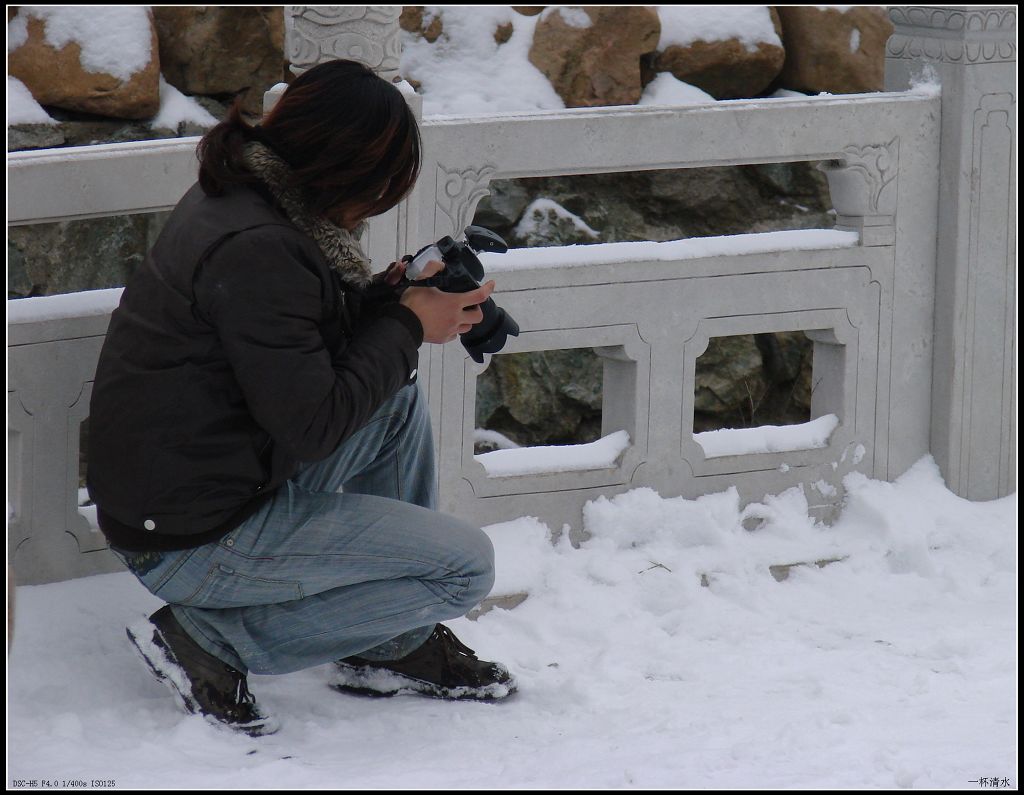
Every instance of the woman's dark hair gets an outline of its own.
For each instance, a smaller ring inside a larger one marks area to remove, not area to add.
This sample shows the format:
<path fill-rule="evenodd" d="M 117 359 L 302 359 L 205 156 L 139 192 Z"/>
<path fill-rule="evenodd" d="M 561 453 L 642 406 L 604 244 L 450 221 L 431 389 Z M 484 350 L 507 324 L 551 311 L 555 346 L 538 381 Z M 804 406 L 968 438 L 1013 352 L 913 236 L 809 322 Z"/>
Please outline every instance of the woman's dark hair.
<path fill-rule="evenodd" d="M 311 212 L 320 215 L 329 210 L 354 209 L 366 216 L 379 215 L 399 203 L 411 190 L 420 172 L 421 144 L 417 122 L 400 90 L 361 64 L 343 59 L 317 65 L 296 78 L 260 125 L 249 125 L 243 118 L 237 100 L 226 118 L 203 137 L 196 151 L 200 159 L 199 182 L 206 195 L 219 196 L 229 184 L 255 183 L 257 179 L 244 164 L 243 149 L 252 140 L 267 145 L 290 166 L 292 182 L 288 187 L 300 189 Z"/>

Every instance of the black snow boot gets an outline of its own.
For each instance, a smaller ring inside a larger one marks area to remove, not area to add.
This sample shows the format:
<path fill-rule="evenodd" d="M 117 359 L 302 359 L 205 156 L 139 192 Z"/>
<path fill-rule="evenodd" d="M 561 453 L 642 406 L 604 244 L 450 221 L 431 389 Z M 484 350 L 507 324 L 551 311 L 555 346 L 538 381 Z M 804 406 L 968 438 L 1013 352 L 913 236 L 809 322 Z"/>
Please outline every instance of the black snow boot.
<path fill-rule="evenodd" d="M 279 727 L 277 722 L 263 713 L 247 688 L 246 675 L 205 651 L 188 636 L 174 616 L 169 605 L 165 605 L 146 620 L 127 628 L 128 638 L 157 679 L 169 687 L 181 706 L 189 713 L 203 715 L 207 720 L 255 737 L 274 733 Z"/>
<path fill-rule="evenodd" d="M 443 699 L 492 701 L 505 698 L 516 691 L 515 680 L 504 666 L 498 663 L 479 660 L 473 651 L 459 641 L 451 630 L 437 623 L 432 634 L 424 644 L 401 659 L 378 661 L 352 656 L 335 662 L 335 671 L 329 686 L 343 692 L 374 696 L 391 696 L 401 694 L 417 694 Z"/>

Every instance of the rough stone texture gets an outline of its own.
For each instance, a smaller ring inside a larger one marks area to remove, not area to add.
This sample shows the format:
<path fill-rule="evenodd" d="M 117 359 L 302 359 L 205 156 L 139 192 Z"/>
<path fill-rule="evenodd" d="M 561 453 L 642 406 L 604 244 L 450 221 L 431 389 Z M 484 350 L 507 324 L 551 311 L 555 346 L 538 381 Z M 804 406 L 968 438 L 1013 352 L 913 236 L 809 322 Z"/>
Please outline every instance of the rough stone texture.
<path fill-rule="evenodd" d="M 720 41 L 696 41 L 686 46 L 673 45 L 658 53 L 653 60 L 654 72 L 671 72 L 677 79 L 700 88 L 718 99 L 748 98 L 758 96 L 769 87 L 782 70 L 787 54 L 784 48 L 760 41 L 753 50 L 738 39 Z M 770 11 L 777 33 L 782 33 L 778 13 L 772 7 Z"/>
<path fill-rule="evenodd" d="M 711 339 L 705 354 L 697 359 L 695 377 L 694 432 L 725 428 L 741 428 L 765 425 L 782 425 L 806 422 L 810 419 L 810 404 L 812 345 L 802 332 L 785 332 L 772 334 L 741 335 Z"/>
<path fill-rule="evenodd" d="M 18 124 L 8 126 L 8 151 L 18 151 L 58 147 L 66 145 L 66 135 L 61 125 L 43 124 Z"/>
<path fill-rule="evenodd" d="M 500 432 L 521 445 L 567 444 L 588 442 L 600 438 L 600 426 L 603 367 L 600 359 L 588 348 L 546 351 L 529 354 L 511 354 L 494 356 L 485 374 L 487 378 L 478 382 L 476 418 L 477 426 Z"/>
<path fill-rule="evenodd" d="M 503 44 L 508 42 L 511 38 L 514 32 L 514 25 L 510 22 L 506 22 L 497 27 L 494 32 L 494 39 L 497 44 Z"/>
<path fill-rule="evenodd" d="M 808 93 L 858 93 L 884 90 L 885 45 L 893 30 L 893 26 L 884 7 L 853 7 L 844 12 L 833 8 L 809 6 L 778 6 L 778 12 L 782 21 L 782 36 L 787 58 L 780 74 L 779 84 L 783 87 Z"/>
<path fill-rule="evenodd" d="M 550 198 L 578 216 L 601 234 L 601 242 L 680 239 L 687 237 L 808 228 L 830 228 L 834 225 L 827 179 L 813 164 L 798 162 L 749 166 L 643 171 L 638 172 L 498 180 L 489 184 L 491 195 L 480 201 L 475 222 L 488 227 L 512 242 L 513 231 L 524 209 L 536 198 Z"/>
<path fill-rule="evenodd" d="M 79 146 L 204 135 L 208 128 L 191 122 L 179 122 L 176 128 L 154 127 L 145 121 L 131 122 L 126 120 L 106 118 L 92 114 L 81 114 L 51 109 L 51 115 L 59 122 L 54 125 L 32 124 L 13 125 L 8 128 L 8 151 L 18 151 L 67 146 Z M 225 111 L 224 106 L 209 98 L 199 96 L 196 100 L 217 118 L 223 118 Z"/>
<path fill-rule="evenodd" d="M 57 294 L 122 286 L 153 244 L 169 213 L 154 213 L 12 227 L 8 229 L 7 247 L 8 263 L 8 298 L 15 298 Z"/>
<path fill-rule="evenodd" d="M 165 79 L 184 93 L 221 96 L 242 94 L 245 110 L 252 115 L 261 115 L 263 95 L 270 87 L 284 80 L 284 16 L 280 7 L 153 6 L 155 22 L 159 36 L 159 50 L 161 66 Z"/>
<path fill-rule="evenodd" d="M 587 28 L 568 23 L 560 10 L 555 10 L 541 18 L 537 25 L 529 54 L 529 61 L 547 76 L 553 87 L 568 107 L 584 107 L 635 104 L 642 94 L 640 63 L 641 57 L 655 50 L 660 33 L 660 21 L 654 7 L 593 6 L 573 8 L 574 12 L 584 11 L 592 23 Z"/>
<path fill-rule="evenodd" d="M 23 45 L 8 53 L 8 74 L 21 80 L 40 104 L 125 119 L 149 119 L 159 111 L 159 83 L 160 67 L 156 29 L 151 30 L 151 59 L 148 65 L 125 81 L 108 74 L 85 71 L 80 61 L 80 46 L 73 42 L 57 50 L 47 43 L 45 36 L 45 21 L 30 16 L 27 21 L 28 39 Z"/>

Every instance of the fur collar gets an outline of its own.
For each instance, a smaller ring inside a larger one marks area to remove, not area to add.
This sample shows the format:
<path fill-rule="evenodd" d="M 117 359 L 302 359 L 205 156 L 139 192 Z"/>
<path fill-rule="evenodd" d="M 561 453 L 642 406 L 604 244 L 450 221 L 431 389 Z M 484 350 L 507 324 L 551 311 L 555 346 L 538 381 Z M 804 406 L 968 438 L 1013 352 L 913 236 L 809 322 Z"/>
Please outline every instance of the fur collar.
<path fill-rule="evenodd" d="M 331 267 L 338 272 L 344 282 L 358 288 L 364 288 L 369 284 L 372 273 L 370 260 L 361 247 L 360 240 L 366 229 L 366 221 L 362 222 L 351 232 L 332 223 L 323 217 L 311 215 L 306 207 L 298 190 L 289 186 L 290 169 L 287 163 L 266 146 L 258 142 L 249 142 L 244 149 L 245 164 L 268 188 L 288 217 L 300 230 L 311 236 L 318 245 Z"/>

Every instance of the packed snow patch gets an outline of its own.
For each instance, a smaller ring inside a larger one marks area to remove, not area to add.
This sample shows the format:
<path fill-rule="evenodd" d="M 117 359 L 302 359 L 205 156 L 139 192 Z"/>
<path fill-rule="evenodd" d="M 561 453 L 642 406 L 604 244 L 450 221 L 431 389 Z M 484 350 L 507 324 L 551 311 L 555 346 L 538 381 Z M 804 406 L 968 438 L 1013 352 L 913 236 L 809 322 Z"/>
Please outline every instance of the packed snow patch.
<path fill-rule="evenodd" d="M 640 488 L 587 506 L 584 539 L 576 549 L 564 531 L 553 546 L 551 529 L 529 516 L 485 528 L 496 546 L 497 594 L 527 592 L 529 597 L 513 610 L 493 609 L 474 621 L 445 622 L 482 658 L 505 663 L 519 682 L 519 693 L 499 705 L 442 702 L 411 696 L 362 700 L 330 691 L 331 664 L 283 676 L 250 676 L 250 687 L 263 707 L 282 721 L 279 734 L 252 740 L 183 714 L 130 650 L 123 628 L 161 605 L 127 572 L 18 589 L 15 637 L 8 660 L 8 780 L 98 778 L 121 788 L 233 789 L 384 788 L 541 789 L 583 788 L 824 789 L 961 788 L 981 775 L 1016 776 L 1016 496 L 983 504 L 965 501 L 946 491 L 934 461 L 925 457 L 893 484 L 851 474 L 845 478 L 847 505 L 831 528 L 812 521 L 800 488 L 742 507 L 734 489 L 688 501 Z M 776 582 L 767 566 L 796 563 L 785 582 Z M 743 529 L 749 516 L 762 518 L 759 530 Z"/>

